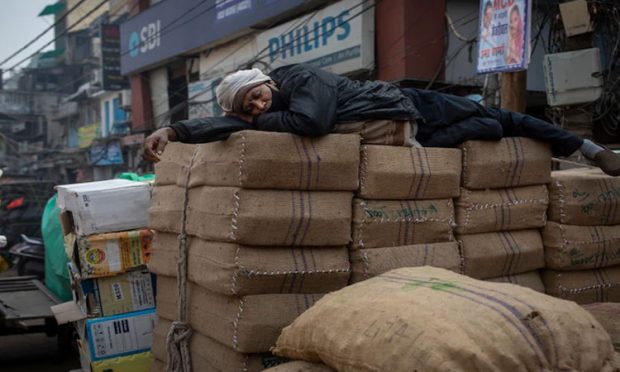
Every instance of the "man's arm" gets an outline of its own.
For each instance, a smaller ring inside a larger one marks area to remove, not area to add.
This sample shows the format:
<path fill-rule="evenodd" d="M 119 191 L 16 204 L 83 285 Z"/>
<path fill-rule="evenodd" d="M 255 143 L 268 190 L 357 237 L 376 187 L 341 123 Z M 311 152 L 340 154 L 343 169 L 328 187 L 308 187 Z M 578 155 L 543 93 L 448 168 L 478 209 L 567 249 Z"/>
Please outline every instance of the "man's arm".
<path fill-rule="evenodd" d="M 287 132 L 303 136 L 321 136 L 331 132 L 336 122 L 337 118 L 338 89 L 336 85 L 308 70 L 301 76 L 297 76 L 284 83 L 280 88 L 280 93 L 288 104 L 288 110 L 264 113 L 254 118 L 253 123 L 257 129 L 266 131 Z"/>

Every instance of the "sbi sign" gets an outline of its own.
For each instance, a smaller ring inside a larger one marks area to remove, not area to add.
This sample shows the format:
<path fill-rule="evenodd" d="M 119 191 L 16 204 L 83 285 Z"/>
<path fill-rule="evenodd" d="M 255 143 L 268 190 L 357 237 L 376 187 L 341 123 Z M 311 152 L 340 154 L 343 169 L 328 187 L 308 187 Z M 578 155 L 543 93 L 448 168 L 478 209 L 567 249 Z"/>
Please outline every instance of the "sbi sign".
<path fill-rule="evenodd" d="M 158 21 L 152 22 L 141 28 L 140 32 L 135 31 L 130 34 L 128 46 L 129 50 L 129 55 L 134 58 L 140 54 L 159 47 L 161 43 L 160 26 L 160 20 L 156 20 Z"/>
<path fill-rule="evenodd" d="M 269 57 L 271 62 L 278 58 L 284 59 L 312 51 L 328 45 L 331 41 L 341 41 L 347 39 L 351 32 L 351 27 L 348 20 L 344 18 L 349 15 L 349 10 L 345 10 L 340 13 L 336 17 L 328 16 L 314 22 L 312 26 L 305 25 L 289 32 L 269 39 L 268 43 Z"/>

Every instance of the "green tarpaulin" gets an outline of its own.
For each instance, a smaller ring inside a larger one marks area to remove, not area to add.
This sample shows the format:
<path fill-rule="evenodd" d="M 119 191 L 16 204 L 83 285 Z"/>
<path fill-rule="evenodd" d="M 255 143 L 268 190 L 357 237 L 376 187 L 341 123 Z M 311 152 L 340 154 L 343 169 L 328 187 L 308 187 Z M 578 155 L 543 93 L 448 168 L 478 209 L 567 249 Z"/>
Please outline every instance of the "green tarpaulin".
<path fill-rule="evenodd" d="M 47 203 L 43 213 L 41 229 L 45 248 L 45 285 L 62 301 L 68 301 L 72 299 L 70 281 L 67 266 L 68 259 L 65 252 L 64 243 L 64 238 L 59 218 L 59 210 L 56 204 L 57 195 L 54 195 Z"/>

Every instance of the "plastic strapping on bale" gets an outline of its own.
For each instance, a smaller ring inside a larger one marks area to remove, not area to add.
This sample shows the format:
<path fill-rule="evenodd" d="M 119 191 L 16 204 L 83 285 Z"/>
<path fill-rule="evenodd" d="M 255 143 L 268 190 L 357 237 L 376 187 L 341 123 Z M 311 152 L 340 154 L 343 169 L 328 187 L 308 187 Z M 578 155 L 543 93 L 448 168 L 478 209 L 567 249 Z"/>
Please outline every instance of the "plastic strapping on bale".
<path fill-rule="evenodd" d="M 178 314 L 178 321 L 173 321 L 166 338 L 166 344 L 168 356 L 167 372 L 192 372 L 191 357 L 189 347 L 189 342 L 192 334 L 192 330 L 188 322 L 187 299 L 187 253 L 188 249 L 186 228 L 187 212 L 189 197 L 189 183 L 192 167 L 197 153 L 196 149 L 190 161 L 185 183 L 184 190 L 184 202 L 182 211 L 181 230 L 178 238 L 179 242 L 179 250 L 177 272 Z"/>

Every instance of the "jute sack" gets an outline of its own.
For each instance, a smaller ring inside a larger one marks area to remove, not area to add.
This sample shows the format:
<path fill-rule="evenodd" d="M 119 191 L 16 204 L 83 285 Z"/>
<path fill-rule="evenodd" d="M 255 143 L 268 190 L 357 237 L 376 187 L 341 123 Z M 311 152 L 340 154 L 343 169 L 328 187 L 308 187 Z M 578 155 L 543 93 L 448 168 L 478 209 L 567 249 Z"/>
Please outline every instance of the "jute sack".
<path fill-rule="evenodd" d="M 212 292 L 190 282 L 188 295 L 189 303 L 189 318 L 191 327 L 204 335 L 214 339 L 239 353 L 254 353 L 267 352 L 273 346 L 282 329 L 289 324 L 304 311 L 313 305 L 323 295 L 319 294 L 270 294 L 243 296 L 226 296 Z M 162 276 L 158 276 L 157 287 L 157 315 L 166 319 L 175 319 L 177 314 L 176 289 L 176 279 Z"/>
<path fill-rule="evenodd" d="M 149 228 L 162 232 L 168 232 L 179 233 L 181 230 L 181 219 L 184 202 L 184 190 L 176 185 L 156 186 L 153 189 L 149 211 Z"/>
<path fill-rule="evenodd" d="M 228 295 L 242 295 L 276 293 L 324 293 L 339 289 L 347 285 L 350 274 L 350 267 L 347 246 L 335 247 L 271 247 L 243 246 L 231 243 L 212 242 L 194 238 L 190 245 L 188 263 L 188 276 L 190 280 L 212 291 Z"/>
<path fill-rule="evenodd" d="M 350 240 L 352 192 L 340 192 L 265 190 L 251 190 L 227 187 L 205 187 L 190 189 L 189 194 L 187 233 L 209 240 L 232 242 L 248 245 L 256 245 L 335 246 L 348 244 Z"/>
<path fill-rule="evenodd" d="M 360 171 L 360 188 L 358 192 L 359 196 L 366 199 L 398 199 L 402 200 L 413 199 L 437 199 L 458 197 L 460 192 L 461 157 L 459 149 L 406 147 L 365 145 L 362 147 Z"/>
<path fill-rule="evenodd" d="M 548 183 L 550 179 L 551 165 L 551 153 L 549 145 L 541 141 L 520 137 L 507 137 L 497 141 L 485 141 L 477 140 L 464 142 L 461 146 L 463 154 L 463 187 L 471 189 L 504 188 Z"/>
<path fill-rule="evenodd" d="M 544 185 L 513 188 L 475 191 L 467 189 L 462 189 L 460 198 L 456 199 L 456 227 L 455 232 L 459 234 L 466 234 L 539 228 L 544 226 L 546 222 L 546 211 L 548 203 L 547 187 Z"/>
<path fill-rule="evenodd" d="M 573 225 L 615 225 L 620 224 L 620 179 L 606 175 L 599 169 L 592 169 L 579 168 L 552 172 L 552 181 L 549 186 L 550 197 L 549 216 L 550 220 Z"/>
<path fill-rule="evenodd" d="M 611 303 L 595 303 L 583 305 L 583 308 L 592 314 L 601 324 L 610 336 L 613 344 L 616 351 L 620 350 L 620 303 L 615 302 Z"/>
<path fill-rule="evenodd" d="M 290 362 L 284 363 L 274 367 L 265 370 L 264 372 L 335 372 L 333 369 L 323 364 L 317 363 L 311 363 L 303 361 L 292 361 Z"/>
<path fill-rule="evenodd" d="M 489 233 L 484 233 L 468 235 L 458 235 L 456 238 L 460 245 L 463 259 L 463 274 L 478 279 L 483 279 L 520 273 L 545 267 L 543 244 L 539 230 L 520 230 Z"/>
<path fill-rule="evenodd" d="M 339 371 L 548 371 L 568 370 L 591 371 L 611 370 L 610 361 L 614 353 L 609 336 L 593 316 L 576 304 L 553 298 L 529 289 L 509 284 L 483 282 L 439 268 L 421 267 L 397 269 L 329 294 L 284 329 L 273 352 L 277 355 L 314 362 L 322 362 Z"/>
<path fill-rule="evenodd" d="M 542 279 L 538 270 L 528 272 L 503 276 L 493 278 L 485 279 L 485 281 L 503 283 L 509 283 L 517 285 L 531 289 L 541 293 L 545 293 L 545 288 Z"/>
<path fill-rule="evenodd" d="M 549 221 L 543 230 L 543 236 L 545 248 L 545 256 L 546 266 L 551 269 L 562 270 L 576 270 L 597 268 L 613 266 L 620 264 L 620 225 L 608 226 L 581 226 L 560 224 Z"/>
<path fill-rule="evenodd" d="M 190 187 L 207 185 L 214 186 L 230 186 L 257 189 L 310 190 L 346 190 L 353 191 L 358 188 L 359 157 L 360 139 L 358 135 L 333 134 L 316 138 L 302 137 L 289 133 L 266 132 L 253 130 L 234 133 L 226 140 L 199 145 L 191 172 Z"/>
<path fill-rule="evenodd" d="M 155 186 L 172 185 L 177 184 L 182 177 L 190 163 L 196 147 L 196 145 L 177 142 L 171 142 L 166 145 L 165 151 L 160 157 L 160 161 L 154 164 L 155 174 Z"/>
<path fill-rule="evenodd" d="M 281 363 L 286 363 L 288 359 L 275 356 L 269 353 L 259 353 L 245 354 L 237 352 L 222 344 L 194 330 L 190 339 L 190 348 L 192 367 L 193 371 L 198 372 L 211 372 L 230 371 L 241 372 L 248 371 L 257 372 L 277 365 Z M 166 348 L 166 337 L 171 325 L 171 321 L 160 317 L 157 322 L 153 335 L 153 339 L 152 352 L 159 368 L 163 367 L 162 372 L 166 372 L 166 363 L 168 358 Z"/>
<path fill-rule="evenodd" d="M 587 304 L 597 302 L 620 302 L 620 266 L 606 268 L 576 271 L 565 271 L 543 270 L 542 275 L 546 293 L 553 296 L 576 302 L 580 304 Z"/>
<path fill-rule="evenodd" d="M 356 134 L 361 137 L 361 142 L 365 144 L 370 144 L 394 146 L 411 146 L 415 143 L 411 141 L 412 133 L 412 127 L 411 122 L 407 121 L 381 120 L 369 120 L 365 121 L 340 123 L 336 123 L 333 133 Z"/>
<path fill-rule="evenodd" d="M 147 265 L 150 272 L 157 275 L 169 276 L 173 277 L 177 275 L 178 252 L 179 248 L 178 235 L 169 233 L 156 232 L 153 239 L 151 256 Z M 188 245 L 192 238 L 188 236 Z"/>
<path fill-rule="evenodd" d="M 454 221 L 454 210 L 452 199 L 426 200 L 375 200 L 353 199 L 352 249 L 400 246 L 450 241 L 454 240 L 452 232 Z"/>
<path fill-rule="evenodd" d="M 443 243 L 422 244 L 403 246 L 352 250 L 350 255 L 351 265 L 351 283 L 354 283 L 365 280 L 394 269 L 405 267 L 430 266 L 443 268 L 460 273 L 461 267 L 461 258 L 459 252 L 459 248 L 457 242 L 445 242 Z"/>

